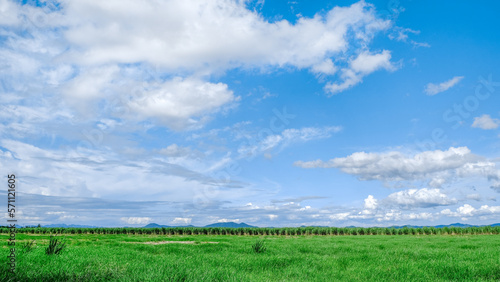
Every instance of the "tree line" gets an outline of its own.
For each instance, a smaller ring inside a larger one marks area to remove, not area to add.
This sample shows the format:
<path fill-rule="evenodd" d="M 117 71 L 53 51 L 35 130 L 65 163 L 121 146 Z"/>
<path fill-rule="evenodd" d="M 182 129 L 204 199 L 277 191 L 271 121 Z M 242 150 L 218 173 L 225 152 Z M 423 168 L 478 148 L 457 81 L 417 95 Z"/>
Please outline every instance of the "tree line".
<path fill-rule="evenodd" d="M 366 228 L 360 227 L 294 227 L 272 228 L 239 228 L 217 227 L 173 227 L 151 228 L 128 228 L 73 228 L 53 227 L 49 228 L 41 227 L 33 227 L 17 228 L 15 232 L 23 234 L 130 234 L 134 235 L 139 234 L 154 235 L 224 235 L 284 235 L 288 236 L 307 235 L 453 235 L 500 234 L 500 226 L 482 226 L 480 227 L 445 227 L 441 228 L 431 227 L 422 227 L 416 228 L 412 227 L 394 228 L 370 227 Z M 11 229 L 4 227 L 0 227 L 0 233 L 10 233 Z"/>

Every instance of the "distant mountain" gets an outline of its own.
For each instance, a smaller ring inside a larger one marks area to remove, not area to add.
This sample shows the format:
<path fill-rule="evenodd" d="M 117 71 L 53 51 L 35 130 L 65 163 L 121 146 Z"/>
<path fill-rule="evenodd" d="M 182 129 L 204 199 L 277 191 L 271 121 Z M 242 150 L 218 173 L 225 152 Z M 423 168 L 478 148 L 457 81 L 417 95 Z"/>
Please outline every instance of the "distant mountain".
<path fill-rule="evenodd" d="M 492 226 L 500 226 L 500 223 L 497 223 L 489 225 L 474 225 L 458 223 L 454 223 L 447 225 L 425 226 L 408 225 L 400 226 L 391 226 L 388 228 L 394 228 L 399 229 L 407 227 L 408 228 L 414 228 L 433 227 L 437 228 L 452 227 L 458 227 L 465 228 L 469 227 Z M 226 222 L 222 223 L 218 223 L 210 224 L 203 227 L 216 227 L 237 228 L 257 228 L 257 226 L 252 226 L 245 223 Z M 159 228 L 166 227 L 164 228 L 175 227 L 194 227 L 193 225 L 185 226 L 174 226 L 160 225 L 155 223 L 151 223 L 143 227 L 148 228 Z M 303 225 L 299 227 L 329 227 L 327 226 L 306 226 Z M 346 228 L 357 228 L 357 226 L 346 226 Z M 266 227 L 269 228 L 276 228 L 274 227 Z"/>
<path fill-rule="evenodd" d="M 436 228 L 453 227 L 459 227 L 464 228 L 471 227 L 475 227 L 478 225 L 473 225 L 457 223 L 452 223 L 454 224 L 444 225 L 439 225 L 435 226 Z"/>
<path fill-rule="evenodd" d="M 216 223 L 204 226 L 207 227 L 218 227 L 235 228 L 256 228 L 256 226 L 252 226 L 245 223 L 226 222 L 221 222 L 223 223 Z"/>
<path fill-rule="evenodd" d="M 252 226 L 244 223 L 226 222 L 222 223 L 216 223 L 204 226 L 205 227 L 219 227 L 236 228 L 240 228 L 245 227 L 250 228 L 254 228 L 257 226 Z M 181 227 L 196 227 L 192 225 L 182 226 L 174 226 L 160 225 L 155 223 L 151 223 L 143 227 L 146 228 L 159 228 L 166 227 L 164 228 Z"/>
<path fill-rule="evenodd" d="M 254 228 L 257 226 L 252 226 L 244 223 L 226 222 L 224 223 L 216 223 L 204 226 L 205 227 L 219 227 L 240 228 L 245 227 L 250 228 Z M 53 224 L 49 225 L 45 225 L 41 227 L 50 228 L 100 228 L 100 226 L 77 225 L 71 224 L 70 225 L 64 224 Z M 196 227 L 192 225 L 178 226 L 174 226 L 162 225 L 155 223 L 150 223 L 143 227 L 144 228 L 160 228 L 191 227 Z M 28 227 L 37 227 L 35 226 L 25 226 Z M 127 228 L 129 227 L 125 227 L 123 228 Z"/>
<path fill-rule="evenodd" d="M 412 228 L 435 227 L 435 228 L 454 227 L 458 227 L 462 228 L 473 227 L 490 226 L 494 227 L 496 226 L 500 226 L 500 223 L 497 223 L 485 225 L 474 225 L 458 223 L 454 223 L 447 225 L 425 226 L 406 225 L 402 226 L 389 226 L 393 228 L 400 229 L 405 227 Z M 215 227 L 238 228 L 258 228 L 255 226 L 249 225 L 245 223 L 225 222 L 219 223 L 210 224 L 203 227 Z M 102 226 L 79 225 L 75 224 L 51 224 L 42 226 L 42 227 L 47 228 L 101 228 Z M 146 228 L 159 228 L 166 227 L 164 228 L 181 227 L 196 227 L 192 225 L 182 226 L 174 226 L 162 225 L 154 223 L 151 223 L 143 227 Z M 329 227 L 327 226 L 307 226 L 310 227 Z M 357 226 L 347 226 L 347 228 L 354 228 Z M 37 227 L 35 226 L 29 226 L 25 226 L 26 227 Z M 275 227 L 266 227 L 269 228 L 277 228 Z M 300 227 L 306 227 L 305 225 Z M 22 227 L 24 226 L 17 226 Z"/>
<path fill-rule="evenodd" d="M 151 223 L 143 227 L 146 228 L 161 228 L 163 227 L 168 228 L 172 226 L 163 225 L 160 225 L 155 223 Z"/>
<path fill-rule="evenodd" d="M 160 228 L 164 227 L 165 228 L 182 227 L 196 227 L 192 225 L 182 226 L 176 226 L 160 225 L 155 223 L 151 223 L 143 227 L 146 228 Z"/>
<path fill-rule="evenodd" d="M 410 228 L 414 228 L 433 227 L 437 228 L 452 227 L 458 227 L 463 228 L 472 227 L 491 226 L 500 226 L 500 223 L 493 224 L 489 225 L 474 225 L 458 223 L 454 223 L 447 225 L 425 226 L 416 226 L 412 225 L 398 226 L 390 226 L 393 228 L 399 229 L 407 227 Z"/>

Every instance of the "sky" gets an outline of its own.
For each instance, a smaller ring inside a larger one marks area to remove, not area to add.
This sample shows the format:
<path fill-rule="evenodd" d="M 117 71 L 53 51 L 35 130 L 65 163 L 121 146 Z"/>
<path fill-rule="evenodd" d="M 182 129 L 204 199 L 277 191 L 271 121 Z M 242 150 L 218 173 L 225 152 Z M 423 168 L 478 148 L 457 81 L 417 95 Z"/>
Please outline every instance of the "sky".
<path fill-rule="evenodd" d="M 459 222 L 480 225 L 500 222 L 500 39 L 500 3 L 496 1 L 472 2 L 468 1 L 386 0 L 367 1 L 161 0 L 50 0 L 24 1 L 0 0 L 0 170 L 7 188 L 7 174 L 17 175 L 16 213 L 19 225 L 73 224 L 99 226 L 142 226 L 151 223 L 173 226 L 191 225 L 200 226 L 220 222 L 242 222 L 257 226 L 356 226 L 435 225 Z M 6 188 L 1 193 L 7 199 Z"/>

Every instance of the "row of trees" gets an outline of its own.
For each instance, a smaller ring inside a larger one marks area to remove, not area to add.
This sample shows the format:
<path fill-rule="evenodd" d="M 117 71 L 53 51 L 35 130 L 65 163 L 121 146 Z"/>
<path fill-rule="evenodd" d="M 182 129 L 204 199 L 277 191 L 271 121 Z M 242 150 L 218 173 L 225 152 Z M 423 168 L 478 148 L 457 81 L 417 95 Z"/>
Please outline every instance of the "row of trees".
<path fill-rule="evenodd" d="M 431 235 L 448 234 L 452 235 L 471 234 L 500 234 L 500 226 L 484 226 L 482 227 L 469 227 L 465 228 L 457 227 L 449 227 L 437 228 L 433 227 L 411 228 L 406 227 L 402 228 L 357 228 L 317 227 L 306 227 L 268 228 L 227 228 L 217 227 L 213 228 L 201 227 L 146 228 L 46 228 L 34 227 L 20 228 L 16 229 L 16 233 L 33 234 L 135 234 L 180 235 L 293 235 L 391 235 Z M 0 233 L 10 233 L 9 228 L 0 228 Z"/>

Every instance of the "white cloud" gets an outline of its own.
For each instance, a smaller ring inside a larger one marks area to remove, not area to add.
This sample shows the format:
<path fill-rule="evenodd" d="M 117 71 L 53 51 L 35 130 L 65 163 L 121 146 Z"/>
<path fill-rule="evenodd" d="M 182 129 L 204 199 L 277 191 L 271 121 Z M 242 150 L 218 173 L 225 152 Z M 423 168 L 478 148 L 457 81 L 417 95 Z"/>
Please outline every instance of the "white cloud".
<path fill-rule="evenodd" d="M 401 41 L 406 42 L 408 39 L 408 34 L 418 34 L 421 32 L 417 30 L 413 30 L 409 28 L 396 28 L 396 33 L 394 34 L 390 34 L 389 37 L 390 39 L 394 39 L 398 41 Z"/>
<path fill-rule="evenodd" d="M 420 34 L 420 31 L 407 28 L 396 27 L 394 28 L 394 32 L 393 34 L 389 34 L 389 38 L 392 40 L 393 39 L 403 42 L 407 42 L 411 44 L 416 47 L 430 47 L 429 43 L 423 42 L 418 42 L 409 38 L 409 33 L 416 35 Z"/>
<path fill-rule="evenodd" d="M 281 150 L 290 145 L 296 143 L 304 143 L 312 140 L 325 139 L 331 137 L 332 134 L 341 131 L 343 127 L 337 126 L 329 127 L 318 128 L 312 127 L 297 129 L 292 128 L 283 130 L 280 134 L 272 134 L 267 136 L 261 140 L 257 140 L 255 144 L 239 146 L 238 151 L 241 157 L 252 157 L 261 153 L 270 151 L 274 149 Z"/>
<path fill-rule="evenodd" d="M 144 118 L 151 118 L 156 119 L 165 124 L 171 128 L 179 130 L 186 128 L 199 128 L 206 122 L 210 114 L 215 112 L 228 103 L 236 102 L 238 98 L 233 96 L 233 92 L 229 90 L 226 84 L 220 83 L 214 84 L 191 78 L 184 79 L 180 78 L 176 78 L 165 82 L 157 88 L 149 90 L 139 98 L 133 98 L 128 104 L 132 111 Z"/>
<path fill-rule="evenodd" d="M 351 67 L 354 71 L 359 73 L 368 74 L 380 69 L 385 69 L 390 71 L 395 69 L 395 68 L 390 61 L 391 55 L 388 50 L 383 50 L 382 53 L 376 54 L 372 54 L 369 52 L 363 52 L 358 55 L 358 57 L 351 62 Z"/>
<path fill-rule="evenodd" d="M 94 68 L 83 71 L 77 76 L 66 83 L 63 88 L 63 94 L 81 102 L 87 100 L 91 100 L 99 98 L 105 98 L 105 90 L 111 86 L 111 81 L 117 78 L 120 69 L 116 66 L 108 66 L 104 67 Z"/>
<path fill-rule="evenodd" d="M 20 172 L 27 177 L 23 178 L 24 193 L 37 194 L 52 196 L 110 198 L 121 200 L 131 199 L 144 201 L 153 197 L 157 200 L 171 200 L 192 202 L 196 195 L 202 195 L 206 201 L 214 200 L 210 195 L 217 194 L 218 199 L 235 199 L 239 197 L 238 193 L 230 191 L 218 191 L 222 187 L 234 187 L 245 188 L 240 184 L 230 179 L 222 181 L 203 172 L 208 171 L 211 165 L 211 160 L 187 161 L 183 162 L 186 166 L 166 161 L 155 154 L 147 153 L 136 156 L 132 159 L 104 148 L 82 148 L 59 150 L 48 150 L 17 141 L 2 140 L 0 146 L 6 149 L 6 153 L 0 153 L 0 168 Z M 137 189 L 143 190 L 138 195 Z M 238 191 L 243 193 L 244 188 Z M 212 192 L 207 197 L 208 191 Z"/>
<path fill-rule="evenodd" d="M 446 194 L 442 193 L 440 189 L 433 189 L 424 188 L 420 189 L 410 189 L 393 193 L 388 196 L 384 201 L 385 204 L 393 205 L 397 205 L 402 208 L 423 208 L 437 206 L 449 205 L 457 203 L 457 200 L 453 198 L 449 198 Z"/>
<path fill-rule="evenodd" d="M 360 212 L 351 212 L 335 213 L 328 216 L 329 219 L 333 221 L 340 221 L 359 220 L 367 222 L 400 222 L 408 225 L 408 221 L 423 220 L 433 220 L 439 217 L 439 215 L 428 212 L 404 212 L 400 210 L 393 210 L 380 210 L 376 211 L 372 210 L 364 210 Z"/>
<path fill-rule="evenodd" d="M 385 183 L 389 182 L 408 181 L 418 181 L 427 180 L 430 187 L 438 187 L 455 177 L 469 177 L 482 176 L 493 182 L 494 186 L 500 179 L 500 171 L 496 168 L 495 163 L 486 161 L 483 157 L 472 154 L 467 147 L 451 147 L 445 151 L 438 150 L 421 152 L 412 156 L 406 156 L 399 152 L 375 153 L 356 152 L 349 156 L 344 158 L 337 158 L 326 161 L 319 160 L 306 162 L 302 161 L 296 161 L 293 165 L 304 168 L 337 168 L 346 173 L 357 176 L 361 180 L 379 180 Z"/>
<path fill-rule="evenodd" d="M 223 219 L 218 219 L 217 222 L 222 223 L 233 222 L 238 223 L 241 221 L 238 219 L 233 219 L 221 218 Z"/>
<path fill-rule="evenodd" d="M 122 217 L 121 220 L 126 223 L 129 224 L 148 224 L 152 219 L 148 217 Z"/>
<path fill-rule="evenodd" d="M 376 199 L 371 195 L 369 195 L 364 201 L 364 208 L 367 209 L 376 209 L 378 205 L 378 200 Z"/>
<path fill-rule="evenodd" d="M 46 212 L 46 214 L 51 215 L 60 215 L 60 214 L 62 215 L 66 213 L 65 211 L 60 211 L 52 212 L 48 211 L 50 212 Z"/>
<path fill-rule="evenodd" d="M 339 221 L 348 219 L 348 218 L 350 214 L 349 212 L 344 212 L 346 213 L 339 213 L 333 214 L 329 216 L 330 219 L 335 221 Z"/>
<path fill-rule="evenodd" d="M 468 199 L 473 200 L 480 201 L 482 198 L 480 194 L 469 194 L 465 197 Z"/>
<path fill-rule="evenodd" d="M 354 60 L 350 61 L 349 68 L 343 68 L 341 76 L 343 81 L 339 83 L 329 83 L 325 86 L 325 90 L 330 94 L 333 95 L 343 91 L 361 82 L 363 77 L 379 69 L 385 69 L 389 71 L 393 71 L 397 68 L 391 62 L 391 52 L 387 50 L 383 50 L 380 54 L 373 54 L 368 51 L 361 52 Z"/>
<path fill-rule="evenodd" d="M 190 224 L 192 220 L 192 218 L 185 218 L 177 217 L 176 219 L 175 217 L 173 221 L 172 219 L 172 224 Z"/>
<path fill-rule="evenodd" d="M 226 0 L 205 1 L 187 0 L 155 1 L 110 0 L 105 2 L 94 0 L 61 1 L 57 9 L 51 1 L 47 7 L 38 7 L 0 0 L 0 30 L 6 39 L 0 49 L 0 73 L 3 83 L 17 95 L 29 100 L 33 107 L 54 108 L 70 112 L 77 111 L 84 120 L 117 118 L 139 122 L 147 120 L 178 130 L 200 128 L 210 120 L 214 113 L 235 105 L 238 99 L 225 83 L 211 81 L 229 69 L 257 69 L 267 72 L 278 68 L 307 69 L 314 73 L 332 77 L 342 65 L 351 64 L 356 71 L 354 80 L 360 80 L 361 76 L 380 68 L 390 69 L 390 51 L 384 50 L 380 53 L 371 53 L 368 48 L 373 36 L 391 27 L 391 22 L 377 17 L 374 6 L 361 1 L 348 7 L 337 7 L 309 18 L 302 17 L 293 24 L 285 20 L 269 22 L 257 12 L 246 9 L 246 1 Z M 45 99 L 32 99 L 33 93 L 43 93 Z M 352 80 L 345 70 L 341 81 Z M 354 59 L 346 57 L 346 52 L 358 54 Z M 118 112 L 124 108 L 126 113 Z"/>
<path fill-rule="evenodd" d="M 333 75 L 336 71 L 337 73 L 337 68 L 334 64 L 331 59 L 326 59 L 326 60 L 317 64 L 312 66 L 312 71 L 316 73 L 321 73 L 329 75 Z"/>
<path fill-rule="evenodd" d="M 479 208 L 478 209 L 468 204 L 464 204 L 464 205 L 457 208 L 455 213 L 449 209 L 441 210 L 441 214 L 454 217 L 462 217 L 483 216 L 500 214 L 500 206 L 493 206 L 483 205 Z"/>
<path fill-rule="evenodd" d="M 454 86 L 461 81 L 464 77 L 462 76 L 456 76 L 449 80 L 438 84 L 428 83 L 424 91 L 428 95 L 435 95 L 439 93 L 443 92 L 449 89 Z"/>
<path fill-rule="evenodd" d="M 490 117 L 492 116 L 485 114 L 479 117 L 475 117 L 473 122 L 472 127 L 486 130 L 497 129 L 500 125 L 500 119 L 495 119 Z"/>
<path fill-rule="evenodd" d="M 189 148 L 176 145 L 178 144 L 173 144 L 168 146 L 167 147 L 160 150 L 159 153 L 165 155 L 169 157 L 181 157 L 189 155 L 191 152 L 191 151 Z"/>
<path fill-rule="evenodd" d="M 269 214 L 268 216 L 270 220 L 274 220 L 278 218 L 278 215 L 273 214 Z"/>
<path fill-rule="evenodd" d="M 380 222 L 385 221 L 393 221 L 406 222 L 409 220 L 431 220 L 435 217 L 434 216 L 433 214 L 428 212 L 414 213 L 415 212 L 409 213 L 403 213 L 400 211 L 393 211 L 395 210 L 387 212 L 379 217 L 378 216 L 376 220 Z"/>
<path fill-rule="evenodd" d="M 465 205 L 458 208 L 457 207 L 457 212 L 462 216 L 471 216 L 472 214 L 475 210 L 475 208 L 468 204 L 465 204 Z"/>
<path fill-rule="evenodd" d="M 85 56 L 81 63 L 101 64 L 110 62 L 127 63 L 142 61 L 161 65 L 169 69 L 185 68 L 191 70 L 238 67 L 243 66 L 275 65 L 280 66 L 288 64 L 301 68 L 310 68 L 325 61 L 329 55 L 343 51 L 350 46 L 346 39 L 349 32 L 353 32 L 360 41 L 369 41 L 377 31 L 388 29 L 390 22 L 376 18 L 373 7 L 362 1 L 345 8 L 336 7 L 323 16 L 317 15 L 312 18 L 300 18 L 294 26 L 285 20 L 272 23 L 265 21 L 258 13 L 246 9 L 244 1 L 236 1 L 222 0 L 201 2 L 192 0 L 160 1 L 143 1 L 139 3 L 131 0 L 123 1 L 112 0 L 105 3 L 95 1 L 71 1 L 65 3 L 66 24 L 69 28 L 65 35 L 70 42 L 80 49 L 71 56 L 78 61 Z"/>
<path fill-rule="evenodd" d="M 322 139 L 331 137 L 331 133 L 337 133 L 341 131 L 343 127 L 337 126 L 328 127 L 318 128 L 311 127 L 298 129 L 287 129 L 283 131 L 281 135 L 284 140 L 289 141 L 295 141 L 306 142 L 311 140 Z"/>
<path fill-rule="evenodd" d="M 14 3 L 14 2 L 7 0 L 0 0 L 0 25 L 16 25 L 20 22 L 19 15 L 20 11 L 19 10 L 19 6 Z"/>

